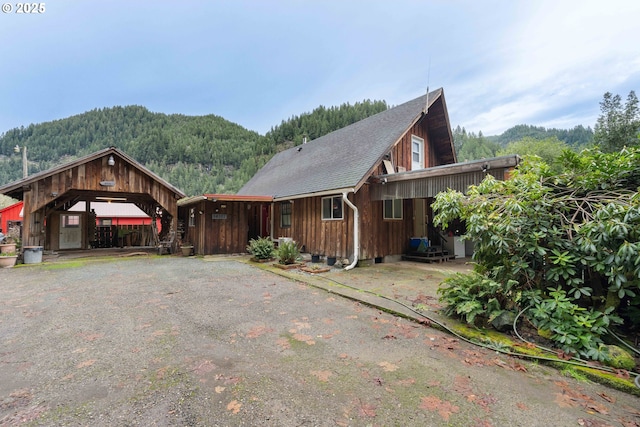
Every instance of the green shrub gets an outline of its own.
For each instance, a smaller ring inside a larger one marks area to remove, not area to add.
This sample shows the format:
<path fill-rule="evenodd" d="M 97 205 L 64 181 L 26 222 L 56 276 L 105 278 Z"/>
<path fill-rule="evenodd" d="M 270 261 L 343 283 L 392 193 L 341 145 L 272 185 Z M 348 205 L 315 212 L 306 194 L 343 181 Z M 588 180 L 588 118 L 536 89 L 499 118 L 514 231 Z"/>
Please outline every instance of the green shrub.
<path fill-rule="evenodd" d="M 249 242 L 249 244 L 246 248 L 247 252 L 253 255 L 256 260 L 265 260 L 272 259 L 274 255 L 275 249 L 273 241 L 268 237 L 262 237 L 264 238 L 252 239 Z"/>
<path fill-rule="evenodd" d="M 292 241 L 284 241 L 279 244 L 277 251 L 277 254 L 280 264 L 293 264 L 297 261 L 300 256 L 300 251 L 296 242 Z"/>
<path fill-rule="evenodd" d="M 550 331 L 550 339 L 567 354 L 576 354 L 593 360 L 608 361 L 610 357 L 609 352 L 601 337 L 607 333 L 607 328 L 614 324 L 619 324 L 622 320 L 613 313 L 614 306 L 602 311 L 580 307 L 567 295 L 566 291 L 558 287 L 557 289 L 549 288 L 548 297 L 542 297 L 539 291 L 531 300 L 533 307 L 529 312 L 532 323 L 539 329 Z"/>
<path fill-rule="evenodd" d="M 488 323 L 505 311 L 512 308 L 512 301 L 517 298 L 513 294 L 511 288 L 518 283 L 510 280 L 504 285 L 475 272 L 468 274 L 457 274 L 445 280 L 438 290 L 440 301 L 446 304 L 445 315 L 454 315 L 464 319 L 468 324 Z"/>

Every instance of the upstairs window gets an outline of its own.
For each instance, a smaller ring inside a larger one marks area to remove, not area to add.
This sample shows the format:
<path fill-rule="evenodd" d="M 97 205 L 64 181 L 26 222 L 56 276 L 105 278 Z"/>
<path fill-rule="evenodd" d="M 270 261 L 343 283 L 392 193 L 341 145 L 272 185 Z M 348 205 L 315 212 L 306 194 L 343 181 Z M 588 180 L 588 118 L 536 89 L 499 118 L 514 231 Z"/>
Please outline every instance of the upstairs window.
<path fill-rule="evenodd" d="M 412 167 L 411 165 L 412 170 L 418 170 L 424 168 L 424 140 L 418 136 L 412 135 L 411 141 L 412 151 Z"/>
<path fill-rule="evenodd" d="M 383 200 L 384 206 L 383 218 L 389 220 L 398 220 L 403 218 L 403 199 L 391 199 L 389 200 Z"/>
<path fill-rule="evenodd" d="M 334 196 L 332 197 L 326 197 L 322 199 L 322 220 L 330 220 L 343 219 L 343 203 L 342 196 Z"/>

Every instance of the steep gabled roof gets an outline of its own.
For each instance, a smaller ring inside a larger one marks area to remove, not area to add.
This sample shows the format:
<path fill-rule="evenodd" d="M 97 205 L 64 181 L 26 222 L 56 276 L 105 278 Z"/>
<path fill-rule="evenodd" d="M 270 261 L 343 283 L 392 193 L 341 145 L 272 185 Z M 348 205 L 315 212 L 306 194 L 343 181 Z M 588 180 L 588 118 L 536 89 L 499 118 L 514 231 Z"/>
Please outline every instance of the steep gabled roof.
<path fill-rule="evenodd" d="M 23 188 L 35 182 L 64 171 L 72 169 L 76 167 L 107 155 L 114 155 L 124 160 L 149 177 L 176 194 L 179 197 L 185 197 L 184 193 L 124 153 L 115 147 L 111 147 L 93 153 L 57 167 L 34 174 L 20 180 L 12 182 L 0 187 L 0 194 L 5 194 L 15 198 L 22 199 Z"/>
<path fill-rule="evenodd" d="M 356 190 L 364 183 L 375 167 L 391 149 L 416 122 L 423 117 L 428 95 L 425 95 L 323 136 L 305 144 L 294 147 L 275 155 L 237 194 L 244 195 L 267 195 L 276 198 L 296 197 L 333 191 Z M 428 98 L 430 107 L 437 101 L 441 102 L 444 117 L 438 121 L 449 127 L 442 88 L 429 93 Z M 447 161 L 455 162 L 450 137 L 450 130 L 445 130 L 444 139 L 450 140 L 444 144 L 446 150 L 452 150 Z"/>

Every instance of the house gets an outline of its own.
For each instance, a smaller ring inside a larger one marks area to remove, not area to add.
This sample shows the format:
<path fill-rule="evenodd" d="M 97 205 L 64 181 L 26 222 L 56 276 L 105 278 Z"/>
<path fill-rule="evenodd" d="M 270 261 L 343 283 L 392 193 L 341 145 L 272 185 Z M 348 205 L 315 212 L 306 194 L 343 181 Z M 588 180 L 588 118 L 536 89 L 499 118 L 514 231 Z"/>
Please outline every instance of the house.
<path fill-rule="evenodd" d="M 42 246 L 46 249 L 54 250 L 67 249 L 89 249 L 94 243 L 94 229 L 96 225 L 91 205 L 96 202 L 128 203 L 133 204 L 151 218 L 160 218 L 161 230 L 153 232 L 153 240 L 164 239 L 177 234 L 177 201 L 186 196 L 182 192 L 116 148 L 112 147 L 91 154 L 68 163 L 27 177 L 0 187 L 0 193 L 23 201 L 22 243 L 26 246 Z M 85 209 L 82 213 L 69 210 L 80 201 L 85 202 Z"/>
<path fill-rule="evenodd" d="M 469 184 L 478 184 L 489 172 L 501 180 L 517 163 L 517 156 L 512 156 L 457 164 L 443 89 L 439 89 L 309 142 L 276 154 L 237 194 L 244 197 L 257 196 L 272 198 L 270 235 L 275 238 L 287 237 L 293 239 L 309 253 L 349 259 L 351 269 L 360 260 L 384 261 L 386 257 L 399 257 L 410 249 L 411 238 L 418 236 L 430 240 L 447 240 L 441 231 L 433 229 L 430 205 L 436 194 L 449 188 L 465 191 Z"/>

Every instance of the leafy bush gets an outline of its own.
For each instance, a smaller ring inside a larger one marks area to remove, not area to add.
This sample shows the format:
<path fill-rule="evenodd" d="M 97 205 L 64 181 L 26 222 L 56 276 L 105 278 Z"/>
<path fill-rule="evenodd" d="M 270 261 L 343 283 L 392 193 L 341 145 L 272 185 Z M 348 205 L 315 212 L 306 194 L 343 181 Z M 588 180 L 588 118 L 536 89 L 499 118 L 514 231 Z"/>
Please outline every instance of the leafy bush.
<path fill-rule="evenodd" d="M 445 280 L 438 290 L 441 295 L 440 300 L 447 305 L 444 311 L 447 316 L 457 315 L 470 324 L 488 323 L 507 309 L 513 308 L 514 295 L 512 289 L 518 282 L 510 280 L 505 286 L 478 273 L 475 272 L 467 275 L 459 273 Z"/>
<path fill-rule="evenodd" d="M 277 254 L 280 264 L 293 264 L 297 261 L 300 256 L 300 251 L 296 242 L 292 241 L 284 241 L 279 243 L 277 250 Z"/>
<path fill-rule="evenodd" d="M 533 307 L 530 311 L 532 323 L 540 329 L 551 331 L 551 340 L 557 343 L 562 350 L 569 354 L 577 353 L 582 356 L 591 359 L 605 361 L 609 359 L 608 351 L 601 337 L 607 333 L 607 328 L 613 324 L 619 324 L 622 320 L 612 313 L 615 307 L 610 307 L 602 311 L 587 309 L 576 304 L 572 300 L 562 288 L 549 289 L 549 297 L 545 298 L 540 297 L 540 292 L 532 300 Z"/>
<path fill-rule="evenodd" d="M 602 153 L 596 149 L 586 150 L 579 154 L 567 151 L 560 157 L 565 171 L 556 175 L 541 159 L 525 158 L 509 180 L 501 181 L 489 175 L 477 186 L 470 187 L 466 195 L 452 190 L 438 194 L 432 207 L 435 213 L 434 224 L 445 227 L 454 220 L 464 220 L 467 229 L 465 237 L 475 243 L 474 259 L 476 266 L 474 274 L 465 279 L 457 278 L 443 290 L 443 300 L 452 306 L 448 312 L 463 316 L 472 323 L 477 317 L 489 319 L 510 306 L 526 306 L 523 295 L 530 295 L 535 307 L 530 311 L 531 321 L 552 331 L 552 340 L 566 352 L 601 360 L 607 358 L 601 339 L 610 325 L 619 324 L 622 315 L 629 329 L 640 312 L 640 232 L 640 148 L 628 148 L 615 153 Z M 494 283 L 503 284 L 504 290 L 497 289 Z"/>
<path fill-rule="evenodd" d="M 273 241 L 268 237 L 264 237 L 262 238 L 254 239 L 250 239 L 249 244 L 246 248 L 247 252 L 253 255 L 254 258 L 258 260 L 268 260 L 273 258 L 275 251 L 275 247 Z"/>

